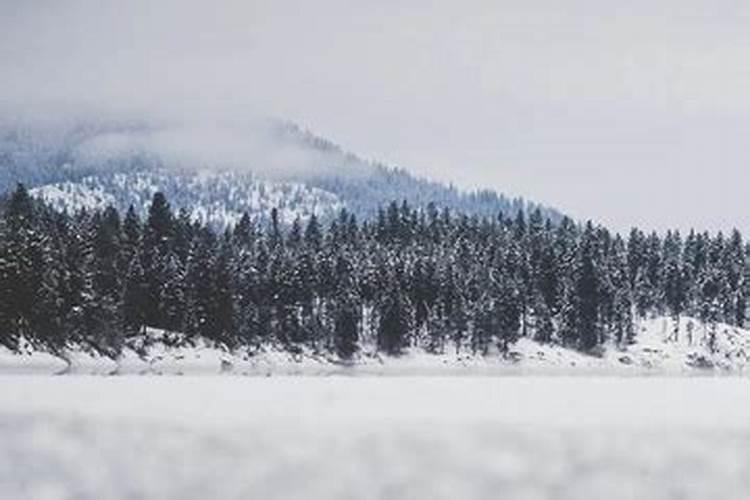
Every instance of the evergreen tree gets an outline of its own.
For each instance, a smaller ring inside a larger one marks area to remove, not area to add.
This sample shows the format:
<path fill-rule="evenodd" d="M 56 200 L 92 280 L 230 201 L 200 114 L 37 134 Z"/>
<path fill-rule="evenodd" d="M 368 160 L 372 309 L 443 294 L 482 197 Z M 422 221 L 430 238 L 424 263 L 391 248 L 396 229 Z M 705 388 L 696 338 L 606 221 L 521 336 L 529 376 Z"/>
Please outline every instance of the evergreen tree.
<path fill-rule="evenodd" d="M 665 275 L 665 297 L 667 305 L 674 322 L 673 340 L 678 341 L 680 318 L 684 310 L 686 299 L 686 285 L 683 272 L 678 261 L 674 260 L 670 260 L 667 264 Z"/>
<path fill-rule="evenodd" d="M 291 228 L 287 237 L 287 247 L 294 249 L 298 249 L 302 243 L 302 236 L 301 221 L 298 215 L 294 220 L 292 224 Z"/>
<path fill-rule="evenodd" d="M 408 344 L 408 339 L 413 323 L 411 303 L 410 305 L 407 299 L 400 291 L 398 287 L 392 284 L 387 293 L 381 297 L 379 303 L 378 348 L 387 354 L 394 355 L 399 355 Z"/>
<path fill-rule="evenodd" d="M 165 280 L 164 285 L 160 288 L 159 305 L 159 315 L 163 320 L 163 324 L 164 328 L 172 332 L 181 332 L 185 331 L 187 312 L 186 270 L 176 253 L 170 252 L 166 258 L 165 275 Z M 137 268 L 134 272 L 138 272 Z"/>
<path fill-rule="evenodd" d="M 175 229 L 174 219 L 170 206 L 163 193 L 157 192 L 153 197 L 144 231 L 141 254 L 143 259 L 143 266 L 148 286 L 148 294 L 149 298 L 146 311 L 146 321 L 149 326 L 160 328 L 166 327 L 166 320 L 161 315 L 160 298 L 164 293 L 162 289 L 168 278 L 166 272 L 167 260 L 173 248 Z"/>
<path fill-rule="evenodd" d="M 183 334 L 166 338 L 191 343 L 200 337 L 233 347 L 256 348 L 276 342 L 291 352 L 300 352 L 303 345 L 318 351 L 335 352 L 345 361 L 372 344 L 385 354 L 396 355 L 413 346 L 440 353 L 450 341 L 458 354 L 467 345 L 476 353 L 488 354 L 495 347 L 506 355 L 520 336 L 527 335 L 542 343 L 558 343 L 590 352 L 610 340 L 622 347 L 636 340 L 636 318 L 669 313 L 675 320 L 675 336 L 682 314 L 697 315 L 708 327 L 705 341 L 711 349 L 718 349 L 717 324 L 744 325 L 747 305 L 750 248 L 737 230 L 730 235 L 691 232 L 683 242 L 679 232 L 646 235 L 635 228 L 627 240 L 591 223 L 581 226 L 566 218 L 554 224 L 537 211 L 487 218 L 439 210 L 435 204 L 417 210 L 403 200 L 378 211 L 377 220 L 360 223 L 345 209 L 323 229 L 315 214 L 303 229 L 300 217 L 283 229 L 278 210 L 271 212 L 267 229 L 259 231 L 246 213 L 235 227 L 217 234 L 214 227 L 194 221 L 186 209 L 175 216 L 164 194 L 155 194 L 144 224 L 131 206 L 122 221 L 114 208 L 63 215 L 32 199 L 22 185 L 8 199 L 0 218 L 0 344 L 17 350 L 21 338 L 50 351 L 81 347 L 115 357 L 124 345 L 147 346 L 146 326 Z"/>
<path fill-rule="evenodd" d="M 585 352 L 593 349 L 599 342 L 600 335 L 599 326 L 599 299 L 598 295 L 599 283 L 595 261 L 596 257 L 595 252 L 594 230 L 592 225 L 589 221 L 584 232 L 580 256 L 578 273 L 576 283 L 576 293 L 578 301 L 578 327 L 580 331 L 580 346 Z"/>
<path fill-rule="evenodd" d="M 480 353 L 483 355 L 487 355 L 495 332 L 498 326 L 498 315 L 495 309 L 495 304 L 486 296 L 476 305 L 475 319 L 471 339 L 471 346 L 473 354 Z"/>
<path fill-rule="evenodd" d="M 232 270 L 232 250 L 228 239 L 225 239 L 219 247 L 213 275 L 214 281 L 214 293 L 211 314 L 214 318 L 213 324 L 215 329 L 213 333 L 214 337 L 226 345 L 233 347 L 236 342 L 235 326 L 233 322 L 234 318 L 234 296 Z"/>
<path fill-rule="evenodd" d="M 187 315 L 185 327 L 187 334 L 191 337 L 201 337 L 218 340 L 215 336 L 217 332 L 217 319 L 214 314 L 217 309 L 216 304 L 216 282 L 214 273 L 216 268 L 216 238 L 212 231 L 205 229 L 196 235 L 189 255 L 186 273 Z"/>
<path fill-rule="evenodd" d="M 123 302 L 123 324 L 126 335 L 133 337 L 143 330 L 146 326 L 149 297 L 148 283 L 142 265 L 139 253 L 132 256 L 124 281 Z"/>
<path fill-rule="evenodd" d="M 13 351 L 17 349 L 18 338 L 15 323 L 15 312 L 13 308 L 13 275 L 14 273 L 11 254 L 9 255 L 7 247 L 7 235 L 4 221 L 0 227 L 0 345 L 3 345 Z"/>
<path fill-rule="evenodd" d="M 317 216 L 313 212 L 309 219 L 305 230 L 304 239 L 309 248 L 314 251 L 318 251 L 322 243 L 322 238 L 320 226 Z"/>
<path fill-rule="evenodd" d="M 341 359 L 348 360 L 358 351 L 358 327 L 360 320 L 360 309 L 355 298 L 352 294 L 348 294 L 341 297 L 336 305 L 336 314 L 334 330 L 335 348 L 337 353 Z"/>

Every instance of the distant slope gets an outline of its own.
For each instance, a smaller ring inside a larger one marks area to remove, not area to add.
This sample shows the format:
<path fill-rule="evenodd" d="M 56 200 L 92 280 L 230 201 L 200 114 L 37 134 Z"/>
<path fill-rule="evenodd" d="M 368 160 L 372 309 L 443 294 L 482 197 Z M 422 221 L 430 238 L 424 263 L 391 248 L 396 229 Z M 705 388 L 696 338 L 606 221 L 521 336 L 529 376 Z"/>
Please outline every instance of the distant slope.
<path fill-rule="evenodd" d="M 368 162 L 290 123 L 267 120 L 239 124 L 215 124 L 190 127 L 163 122 L 131 121 L 80 120 L 50 124 L 7 124 L 0 127 L 0 192 L 7 192 L 18 182 L 24 183 L 59 208 L 75 209 L 110 202 L 124 210 L 131 203 L 143 210 L 154 190 L 165 191 L 178 207 L 191 208 L 201 220 L 232 222 L 244 210 L 256 215 L 278 205 L 287 220 L 297 215 L 304 217 L 313 211 L 325 216 L 344 207 L 364 218 L 372 217 L 380 207 L 394 200 L 406 200 L 415 207 L 430 204 L 479 215 L 513 214 L 518 211 L 539 207 L 547 217 L 558 221 L 562 216 L 558 211 L 530 203 L 520 198 L 512 199 L 490 190 L 466 192 L 444 184 L 415 177 L 405 170 Z"/>
<path fill-rule="evenodd" d="M 313 212 L 324 218 L 334 216 L 344 205 L 335 194 L 302 183 L 261 180 L 249 174 L 238 174 L 230 172 L 195 174 L 154 169 L 125 173 L 115 173 L 107 172 L 82 178 L 76 181 L 66 181 L 39 186 L 30 190 L 32 195 L 43 199 L 57 210 L 75 213 L 81 209 L 92 210 L 114 206 L 124 210 L 131 204 L 143 215 L 156 192 L 163 192 L 177 210 L 184 209 L 191 213 L 193 219 L 202 223 L 222 227 L 236 224 L 245 212 L 258 221 L 267 218 L 273 208 L 278 209 L 281 223 L 291 224 L 297 216 L 306 221 Z"/>

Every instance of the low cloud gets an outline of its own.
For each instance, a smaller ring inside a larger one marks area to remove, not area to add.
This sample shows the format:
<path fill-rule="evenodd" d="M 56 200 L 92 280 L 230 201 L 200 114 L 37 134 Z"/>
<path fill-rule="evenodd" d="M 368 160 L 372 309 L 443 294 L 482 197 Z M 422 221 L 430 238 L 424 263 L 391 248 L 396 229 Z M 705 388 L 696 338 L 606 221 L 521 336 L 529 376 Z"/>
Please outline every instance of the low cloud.
<path fill-rule="evenodd" d="M 119 115 L 110 111 L 87 116 L 79 110 L 71 113 L 48 110 L 42 113 L 5 114 L 16 117 L 2 124 L 6 133 L 21 134 L 24 140 L 34 144 L 26 147 L 31 150 L 68 152 L 63 158 L 72 165 L 59 165 L 69 167 L 97 165 L 101 166 L 114 165 L 139 157 L 151 160 L 167 168 L 207 171 L 219 171 L 228 170 L 279 179 L 285 179 L 327 174 L 362 175 L 368 173 L 372 165 L 344 152 L 336 146 L 320 139 L 290 123 L 264 117 L 246 117 L 241 120 L 202 113 L 195 116 L 169 117 L 163 114 L 141 115 L 137 119 L 128 114 Z"/>

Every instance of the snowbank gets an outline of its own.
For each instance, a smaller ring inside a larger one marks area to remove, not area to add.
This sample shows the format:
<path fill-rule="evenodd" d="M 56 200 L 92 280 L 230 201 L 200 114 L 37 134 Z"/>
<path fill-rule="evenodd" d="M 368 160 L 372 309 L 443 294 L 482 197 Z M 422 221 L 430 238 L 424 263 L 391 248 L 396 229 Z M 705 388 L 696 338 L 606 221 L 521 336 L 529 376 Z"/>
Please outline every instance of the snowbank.
<path fill-rule="evenodd" d="M 164 333 L 154 330 L 150 331 L 148 346 L 127 347 L 117 360 L 71 349 L 59 357 L 33 349 L 25 342 L 20 354 L 15 354 L 0 346 L 0 373 L 97 374 L 215 375 L 222 374 L 265 376 L 274 375 L 427 375 L 431 374 L 462 375 L 564 374 L 667 375 L 696 374 L 743 374 L 750 351 L 750 331 L 722 324 L 712 327 L 692 318 L 682 318 L 676 330 L 673 319 L 661 317 L 643 321 L 639 324 L 635 344 L 627 346 L 608 345 L 597 355 L 589 355 L 556 345 L 542 344 L 526 338 L 520 339 L 505 357 L 495 353 L 488 356 L 474 355 L 469 352 L 457 353 L 449 346 L 444 354 L 432 354 L 419 349 L 408 350 L 400 357 L 384 356 L 367 347 L 350 363 L 306 349 L 297 354 L 269 347 L 256 351 L 245 349 L 231 350 L 202 339 L 193 346 L 170 342 Z"/>
<path fill-rule="evenodd" d="M 63 373 L 68 367 L 68 363 L 61 358 L 46 352 L 36 350 L 24 339 L 20 339 L 19 344 L 20 348 L 18 353 L 13 353 L 4 346 L 0 345 L 0 374 L 52 374 Z"/>

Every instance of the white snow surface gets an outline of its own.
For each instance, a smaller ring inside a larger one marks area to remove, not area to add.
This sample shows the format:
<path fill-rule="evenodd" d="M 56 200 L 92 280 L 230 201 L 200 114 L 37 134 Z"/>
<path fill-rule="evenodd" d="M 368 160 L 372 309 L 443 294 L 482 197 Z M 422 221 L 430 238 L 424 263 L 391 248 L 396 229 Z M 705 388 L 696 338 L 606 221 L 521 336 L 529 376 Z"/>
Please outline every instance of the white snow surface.
<path fill-rule="evenodd" d="M 224 374 L 259 376 L 274 375 L 328 375 L 337 374 L 360 375 L 480 375 L 549 374 L 672 375 L 744 374 L 750 352 L 750 331 L 722 324 L 715 326 L 716 341 L 713 350 L 709 341 L 711 328 L 692 318 L 682 318 L 676 338 L 673 319 L 661 317 L 640 322 L 635 344 L 627 346 L 608 345 L 596 356 L 550 344 L 541 344 L 524 337 L 511 347 L 507 357 L 494 352 L 484 356 L 463 350 L 457 354 L 450 344 L 442 354 L 428 353 L 421 349 L 409 349 L 401 357 L 382 356 L 367 344 L 352 363 L 343 363 L 331 355 L 321 354 L 307 348 L 295 356 L 280 348 L 266 347 L 258 351 L 243 349 L 232 351 L 199 338 L 196 345 L 173 347 L 163 340 L 168 333 L 150 330 L 150 345 L 138 354 L 129 348 L 116 360 L 70 348 L 61 358 L 33 350 L 26 342 L 21 354 L 15 354 L 0 345 L 0 374 L 14 373 L 83 374 L 146 374 L 201 375 Z"/>
<path fill-rule="evenodd" d="M 643 321 L 637 343 L 623 350 L 610 345 L 599 358 L 523 339 L 515 345 L 509 358 L 446 354 L 437 356 L 413 350 L 398 358 L 381 358 L 366 350 L 351 367 L 307 351 L 295 356 L 273 348 L 254 354 L 230 351 L 203 341 L 192 347 L 169 348 L 163 332 L 150 331 L 151 346 L 144 357 L 129 349 L 116 361 L 71 349 L 64 360 L 36 351 L 24 342 L 23 354 L 0 353 L 0 498 L 24 500 L 155 499 L 467 499 L 480 498 L 547 499 L 745 499 L 750 485 L 750 379 L 713 374 L 742 374 L 748 332 L 717 324 L 715 349 L 711 351 L 705 326 L 684 319 L 676 339 L 669 319 Z M 64 377 L 35 376 L 39 373 L 68 373 Z M 200 376 L 222 373 L 256 376 Z M 117 374 L 121 376 L 79 376 L 75 374 Z M 686 335 L 692 322 L 693 342 Z"/>
<path fill-rule="evenodd" d="M 21 338 L 18 343 L 20 353 L 13 353 L 0 344 L 0 374 L 47 374 L 58 373 L 67 369 L 67 364 L 64 360 L 49 353 L 35 349 L 26 339 Z"/>
<path fill-rule="evenodd" d="M 171 377 L 66 377 L 0 376 L 0 498 L 19 500 L 56 499 L 256 499 L 455 499 L 492 498 L 535 499 L 745 499 L 750 483 L 750 393 L 747 380 L 739 377 L 438 377 Z"/>
<path fill-rule="evenodd" d="M 280 222 L 291 224 L 297 216 L 305 222 L 313 213 L 320 215 L 336 214 L 345 205 L 337 196 L 329 192 L 297 182 L 284 182 L 225 172 L 178 173 L 156 170 L 158 171 L 106 174 L 85 177 L 76 182 L 62 182 L 36 187 L 30 190 L 31 195 L 43 200 L 56 210 L 75 213 L 81 210 L 102 210 L 111 205 L 125 211 L 131 203 L 141 215 L 145 214 L 154 194 L 159 191 L 164 192 L 174 207 L 188 209 L 193 221 L 224 227 L 237 224 L 245 212 L 254 219 L 269 215 L 273 208 L 278 208 Z"/>

